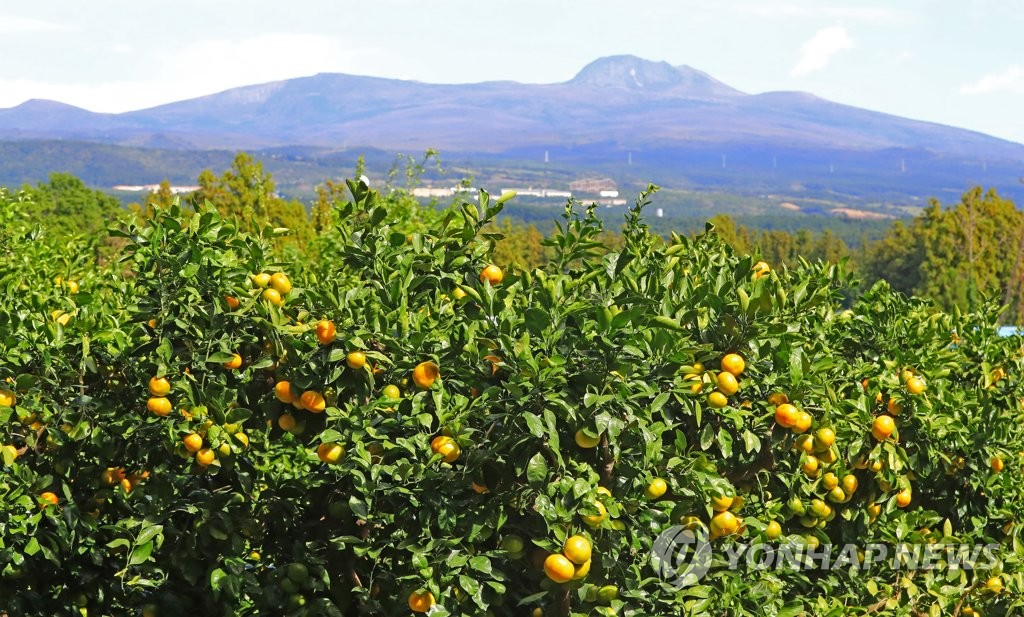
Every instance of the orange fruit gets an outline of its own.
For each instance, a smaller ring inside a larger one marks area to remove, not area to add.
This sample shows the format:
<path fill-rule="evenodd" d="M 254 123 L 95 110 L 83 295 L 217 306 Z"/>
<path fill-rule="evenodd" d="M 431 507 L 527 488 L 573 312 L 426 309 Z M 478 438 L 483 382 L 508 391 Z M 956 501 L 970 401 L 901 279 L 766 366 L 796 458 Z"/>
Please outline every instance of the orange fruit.
<path fill-rule="evenodd" d="M 740 387 L 734 374 L 727 372 L 720 372 L 717 377 L 717 387 L 719 391 L 728 396 L 736 393 Z"/>
<path fill-rule="evenodd" d="M 564 543 L 562 553 L 574 564 L 581 565 L 590 560 L 592 553 L 592 546 L 589 540 L 585 537 L 581 535 L 575 535 L 568 538 Z"/>
<path fill-rule="evenodd" d="M 815 451 L 822 452 L 828 449 L 834 444 L 836 436 L 834 432 L 831 428 L 823 427 L 818 430 L 815 434 Z"/>
<path fill-rule="evenodd" d="M 154 377 L 149 380 L 148 387 L 151 394 L 156 397 L 164 397 L 169 393 L 171 388 L 168 379 L 165 377 Z"/>
<path fill-rule="evenodd" d="M 401 398 L 401 391 L 397 386 L 392 384 L 384 387 L 382 392 L 384 397 L 389 399 L 396 400 Z"/>
<path fill-rule="evenodd" d="M 713 516 L 710 523 L 710 530 L 712 538 L 733 534 L 739 529 L 740 523 L 738 518 L 731 512 L 727 510 Z"/>
<path fill-rule="evenodd" d="M 544 560 L 543 569 L 548 578 L 557 583 L 564 583 L 572 580 L 575 573 L 575 568 L 572 562 L 564 555 L 555 553 L 550 555 Z"/>
<path fill-rule="evenodd" d="M 290 414 L 281 414 L 278 419 L 278 425 L 283 431 L 289 432 L 295 428 L 297 423 L 294 417 Z"/>
<path fill-rule="evenodd" d="M 492 264 L 485 267 L 480 274 L 480 278 L 481 282 L 486 282 L 493 286 L 495 286 L 501 283 L 504 276 L 502 270 L 497 266 Z"/>
<path fill-rule="evenodd" d="M 287 276 L 282 272 L 275 272 L 270 279 L 270 286 L 282 296 L 286 295 L 291 291 L 292 287 L 291 283 Z"/>
<path fill-rule="evenodd" d="M 455 287 L 452 293 L 456 300 L 460 300 L 467 296 L 465 291 L 459 287 Z"/>
<path fill-rule="evenodd" d="M 603 503 L 596 499 L 593 503 L 595 508 L 598 510 L 598 514 L 594 515 L 582 515 L 581 518 L 585 524 L 592 528 L 598 528 L 607 518 L 607 510 Z"/>
<path fill-rule="evenodd" d="M 364 367 L 366 363 L 366 357 L 364 353 L 360 351 L 354 351 L 347 354 L 346 359 L 346 363 L 350 368 L 358 370 Z"/>
<path fill-rule="evenodd" d="M 662 497 L 667 491 L 667 484 L 665 480 L 661 478 L 654 478 L 648 486 L 644 489 L 644 493 L 647 498 L 653 500 Z"/>
<path fill-rule="evenodd" d="M 782 403 L 777 406 L 775 412 L 775 420 L 778 425 L 787 428 L 793 427 L 796 423 L 800 413 L 794 405 L 787 403 Z"/>
<path fill-rule="evenodd" d="M 778 406 L 789 403 L 788 397 L 785 393 L 777 392 L 776 393 L 770 394 L 767 399 L 768 402 L 773 405 Z"/>
<path fill-rule="evenodd" d="M 841 485 L 844 491 L 847 495 L 851 495 L 858 489 L 859 483 L 857 477 L 852 474 L 846 474 L 841 481 Z"/>
<path fill-rule="evenodd" d="M 905 384 L 908 393 L 915 395 L 923 393 L 926 388 L 925 382 L 920 377 L 914 376 L 907 380 Z"/>
<path fill-rule="evenodd" d="M 483 359 L 491 362 L 492 366 L 492 376 L 496 374 L 499 370 L 498 364 L 502 362 L 502 360 L 499 356 L 493 355 L 486 355 Z"/>
<path fill-rule="evenodd" d="M 575 566 L 573 575 L 572 580 L 580 580 L 586 577 L 589 572 L 591 568 L 591 562 L 592 561 L 588 560 L 583 563 Z"/>
<path fill-rule="evenodd" d="M 781 536 L 782 532 L 781 525 L 776 521 L 770 521 L 766 527 L 765 531 L 765 535 L 767 539 L 772 540 L 776 540 Z"/>
<path fill-rule="evenodd" d="M 990 466 L 993 472 L 1001 472 L 1004 468 L 1004 463 L 1002 459 L 998 456 L 993 456 L 990 460 Z"/>
<path fill-rule="evenodd" d="M 822 479 L 822 483 L 823 487 L 827 490 L 831 490 L 835 488 L 839 485 L 840 481 L 838 477 L 834 473 L 830 472 L 824 475 Z"/>
<path fill-rule="evenodd" d="M 430 591 L 416 591 L 411 593 L 408 599 L 408 605 L 413 612 L 424 613 L 428 612 L 436 603 L 435 597 L 433 595 Z"/>
<path fill-rule="evenodd" d="M 986 586 L 987 590 L 995 594 L 1001 593 L 1003 589 L 1003 582 L 1001 576 L 993 576 L 986 581 Z"/>
<path fill-rule="evenodd" d="M 907 506 L 911 503 L 912 497 L 912 493 L 910 488 L 904 488 L 897 494 L 896 499 L 897 505 L 902 508 Z"/>
<path fill-rule="evenodd" d="M 873 503 L 868 506 L 867 510 L 871 519 L 873 520 L 879 516 L 881 512 L 881 505 L 877 503 Z"/>
<path fill-rule="evenodd" d="M 292 391 L 290 382 L 283 380 L 276 383 L 274 389 L 275 395 L 278 400 L 283 403 L 292 403 L 295 399 L 294 395 Z"/>
<path fill-rule="evenodd" d="M 890 398 L 887 402 L 887 410 L 890 414 L 894 416 L 899 415 L 902 411 L 902 405 L 894 399 Z"/>
<path fill-rule="evenodd" d="M 431 448 L 434 453 L 442 455 L 444 461 L 448 463 L 452 463 L 458 459 L 461 453 L 461 448 L 455 440 L 447 436 L 437 436 L 431 442 Z"/>
<path fill-rule="evenodd" d="M 795 433 L 802 434 L 811 428 L 813 421 L 813 417 L 808 412 L 800 411 L 792 428 Z"/>
<path fill-rule="evenodd" d="M 240 304 L 239 300 L 232 296 L 225 296 L 224 299 L 226 304 L 230 310 L 235 310 L 239 308 Z"/>
<path fill-rule="evenodd" d="M 231 359 L 223 363 L 224 368 L 231 370 L 235 370 L 241 367 L 243 362 L 242 357 L 236 353 L 237 354 L 233 354 Z"/>
<path fill-rule="evenodd" d="M 323 462 L 329 464 L 336 464 L 344 454 L 344 449 L 341 445 L 334 443 L 323 443 L 319 445 L 316 451 L 318 458 Z"/>
<path fill-rule="evenodd" d="M 419 364 L 415 367 L 412 375 L 414 383 L 421 389 L 429 389 L 440 375 L 438 365 L 430 361 L 426 361 Z"/>
<path fill-rule="evenodd" d="M 284 304 L 284 300 L 280 293 L 275 288 L 265 288 L 261 294 L 262 299 L 274 305 L 279 307 Z"/>
<path fill-rule="evenodd" d="M 471 483 L 471 487 L 476 493 L 480 494 L 484 494 L 489 492 L 488 486 L 473 481 Z"/>
<path fill-rule="evenodd" d="M 728 511 L 735 501 L 735 497 L 730 495 L 725 495 L 721 496 L 713 496 L 711 499 L 711 503 L 714 510 L 717 512 Z"/>
<path fill-rule="evenodd" d="M 717 409 L 723 408 L 728 405 L 728 400 L 725 394 L 719 391 L 715 391 L 708 394 L 707 400 L 710 407 Z"/>
<path fill-rule="evenodd" d="M 326 402 L 322 394 L 311 390 L 303 392 L 300 398 L 301 403 L 304 409 L 313 413 L 320 413 L 324 411 L 326 407 Z"/>
<path fill-rule="evenodd" d="M 794 442 L 794 448 L 810 454 L 814 453 L 814 436 L 803 434 L 797 437 Z"/>
<path fill-rule="evenodd" d="M 41 508 L 44 509 L 50 505 L 56 506 L 59 502 L 58 496 L 54 493 L 50 491 L 47 491 L 40 494 L 40 498 L 42 501 Z"/>
<path fill-rule="evenodd" d="M 271 281 L 271 276 L 266 273 L 260 273 L 252 276 L 252 280 L 253 284 L 257 287 L 264 288 L 268 286 Z"/>
<path fill-rule="evenodd" d="M 808 476 L 815 477 L 819 470 L 819 462 L 817 458 L 809 454 L 801 466 L 803 472 Z"/>
<path fill-rule="evenodd" d="M 731 374 L 735 377 L 737 377 L 745 370 L 745 361 L 739 354 L 731 353 L 724 356 L 721 362 L 721 370 Z"/>
<path fill-rule="evenodd" d="M 895 430 L 895 423 L 892 417 L 885 415 L 879 415 L 873 422 L 871 432 L 877 441 L 883 441 L 889 437 Z"/>
<path fill-rule="evenodd" d="M 336 328 L 334 323 L 329 320 L 321 320 L 317 322 L 316 331 L 316 337 L 320 345 L 329 345 L 336 339 Z"/>
<path fill-rule="evenodd" d="M 195 453 L 201 449 L 203 445 L 203 438 L 199 435 L 195 433 L 191 433 L 183 438 L 183 443 L 187 451 L 191 453 Z"/>
<path fill-rule="evenodd" d="M 169 415 L 172 409 L 172 405 L 168 399 L 164 397 L 150 397 L 147 402 L 147 409 L 156 416 L 165 417 Z"/>
<path fill-rule="evenodd" d="M 6 389 L 0 389 L 0 407 L 14 407 L 16 403 L 16 396 L 14 392 L 10 390 Z"/>
<path fill-rule="evenodd" d="M 195 453 L 195 462 L 201 467 L 208 467 L 215 459 L 215 454 L 213 450 L 209 448 L 204 448 Z"/>
<path fill-rule="evenodd" d="M 770 271 L 770 267 L 767 263 L 763 261 L 758 261 L 752 268 L 755 280 L 767 275 Z"/>
<path fill-rule="evenodd" d="M 582 429 L 577 430 L 574 437 L 575 442 L 578 447 L 585 449 L 595 448 L 600 442 L 600 437 L 591 437 L 586 434 L 585 430 L 581 428 Z"/>

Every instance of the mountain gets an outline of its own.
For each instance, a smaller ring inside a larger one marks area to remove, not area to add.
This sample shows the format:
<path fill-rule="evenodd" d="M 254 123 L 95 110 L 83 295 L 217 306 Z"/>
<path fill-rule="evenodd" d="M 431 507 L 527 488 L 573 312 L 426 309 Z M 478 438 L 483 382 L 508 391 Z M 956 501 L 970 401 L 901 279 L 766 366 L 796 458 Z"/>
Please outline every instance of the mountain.
<path fill-rule="evenodd" d="M 916 195 L 923 182 L 937 182 L 932 194 L 978 181 L 1016 191 L 1018 178 L 1024 170 L 1024 145 L 970 131 L 847 106 L 800 92 L 743 93 L 696 69 L 628 56 L 615 56 L 595 60 L 564 84 L 533 84 L 499 81 L 470 84 L 436 84 L 340 74 L 323 74 L 232 89 L 220 93 L 122 114 L 98 114 L 58 103 L 34 100 L 0 112 L 0 140 L 74 140 L 135 147 L 184 150 L 261 149 L 300 146 L 346 151 L 368 148 L 407 152 L 429 148 L 473 162 L 504 157 L 537 161 L 545 151 L 582 171 L 610 167 L 628 175 L 694 188 L 723 181 L 743 185 L 741 174 L 753 179 L 749 190 L 841 186 L 878 195 Z M 627 159 L 634 162 L 633 170 L 622 170 Z"/>

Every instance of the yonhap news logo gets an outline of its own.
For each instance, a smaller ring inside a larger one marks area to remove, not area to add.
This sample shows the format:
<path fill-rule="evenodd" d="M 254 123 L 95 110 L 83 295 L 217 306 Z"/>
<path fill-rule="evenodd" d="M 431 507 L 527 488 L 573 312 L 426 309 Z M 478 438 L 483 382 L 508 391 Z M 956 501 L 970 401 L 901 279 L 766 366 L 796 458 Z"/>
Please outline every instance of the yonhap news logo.
<path fill-rule="evenodd" d="M 678 588 L 696 584 L 713 568 L 749 571 L 823 571 L 843 569 L 864 571 L 883 566 L 892 570 L 946 570 L 995 570 L 999 565 L 999 544 L 970 545 L 933 543 L 888 545 L 880 543 L 835 545 L 827 544 L 812 545 L 804 541 L 782 540 L 776 543 L 723 543 L 713 547 L 704 528 L 691 529 L 677 524 L 663 531 L 653 542 L 650 558 L 651 565 L 661 579 Z"/>

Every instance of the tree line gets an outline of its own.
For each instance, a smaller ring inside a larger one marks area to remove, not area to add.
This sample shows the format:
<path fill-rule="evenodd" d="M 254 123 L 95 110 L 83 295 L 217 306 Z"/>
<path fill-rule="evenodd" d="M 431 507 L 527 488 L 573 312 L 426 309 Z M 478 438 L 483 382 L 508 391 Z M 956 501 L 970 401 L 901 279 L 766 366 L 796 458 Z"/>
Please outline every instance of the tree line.
<path fill-rule="evenodd" d="M 996 191 L 973 186 L 956 203 L 944 205 L 934 198 L 914 219 L 896 221 L 877 239 L 852 246 L 832 231 L 761 229 L 740 224 L 728 215 L 718 214 L 708 221 L 736 252 L 756 254 L 775 268 L 801 261 L 843 262 L 860 275 L 864 289 L 883 279 L 898 291 L 931 299 L 941 310 L 971 310 L 987 298 L 996 298 L 1006 305 L 1002 323 L 1020 324 L 1024 318 L 1024 217 L 1011 200 L 1000 197 Z M 272 175 L 248 153 L 238 153 L 230 168 L 219 174 L 206 169 L 197 177 L 198 190 L 182 198 L 189 203 L 211 202 L 222 214 L 239 219 L 244 230 L 267 224 L 292 230 L 283 242 L 301 251 L 317 251 L 317 239 L 332 228 L 332 203 L 347 197 L 345 182 L 329 180 L 318 186 L 312 205 L 278 196 Z M 88 186 L 71 174 L 55 173 L 44 183 L 22 187 L 36 207 L 30 215 L 53 234 L 94 234 L 125 213 L 117 198 Z M 531 268 L 546 264 L 552 250 L 544 242 L 554 228 L 505 217 L 489 231 L 499 235 L 494 257 L 502 264 Z M 409 210 L 410 220 L 434 220 L 446 204 L 421 204 L 410 194 L 417 166 L 411 159 L 405 174 L 392 173 L 384 190 L 399 198 L 391 202 Z M 129 216 L 148 217 L 177 200 L 166 180 L 159 188 L 128 207 Z M 599 239 L 611 250 L 622 246 L 623 239 L 615 229 L 607 229 Z"/>

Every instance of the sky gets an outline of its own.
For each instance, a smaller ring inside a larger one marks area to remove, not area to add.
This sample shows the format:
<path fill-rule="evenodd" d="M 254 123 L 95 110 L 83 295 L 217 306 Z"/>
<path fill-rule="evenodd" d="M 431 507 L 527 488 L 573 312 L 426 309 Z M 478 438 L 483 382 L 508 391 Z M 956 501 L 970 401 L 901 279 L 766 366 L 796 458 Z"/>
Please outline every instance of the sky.
<path fill-rule="evenodd" d="M 326 72 L 337 72 L 443 83 L 462 83 L 495 80 L 548 83 L 568 80 L 586 64 L 602 56 L 625 54 L 697 68 L 742 91 L 800 90 L 859 107 L 971 129 L 1024 144 L 1024 0 L 779 0 L 362 0 L 34 0 L 0 1 L 0 108 L 15 106 L 31 98 L 53 99 L 95 111 L 121 112 L 221 91 L 228 88 Z"/>

